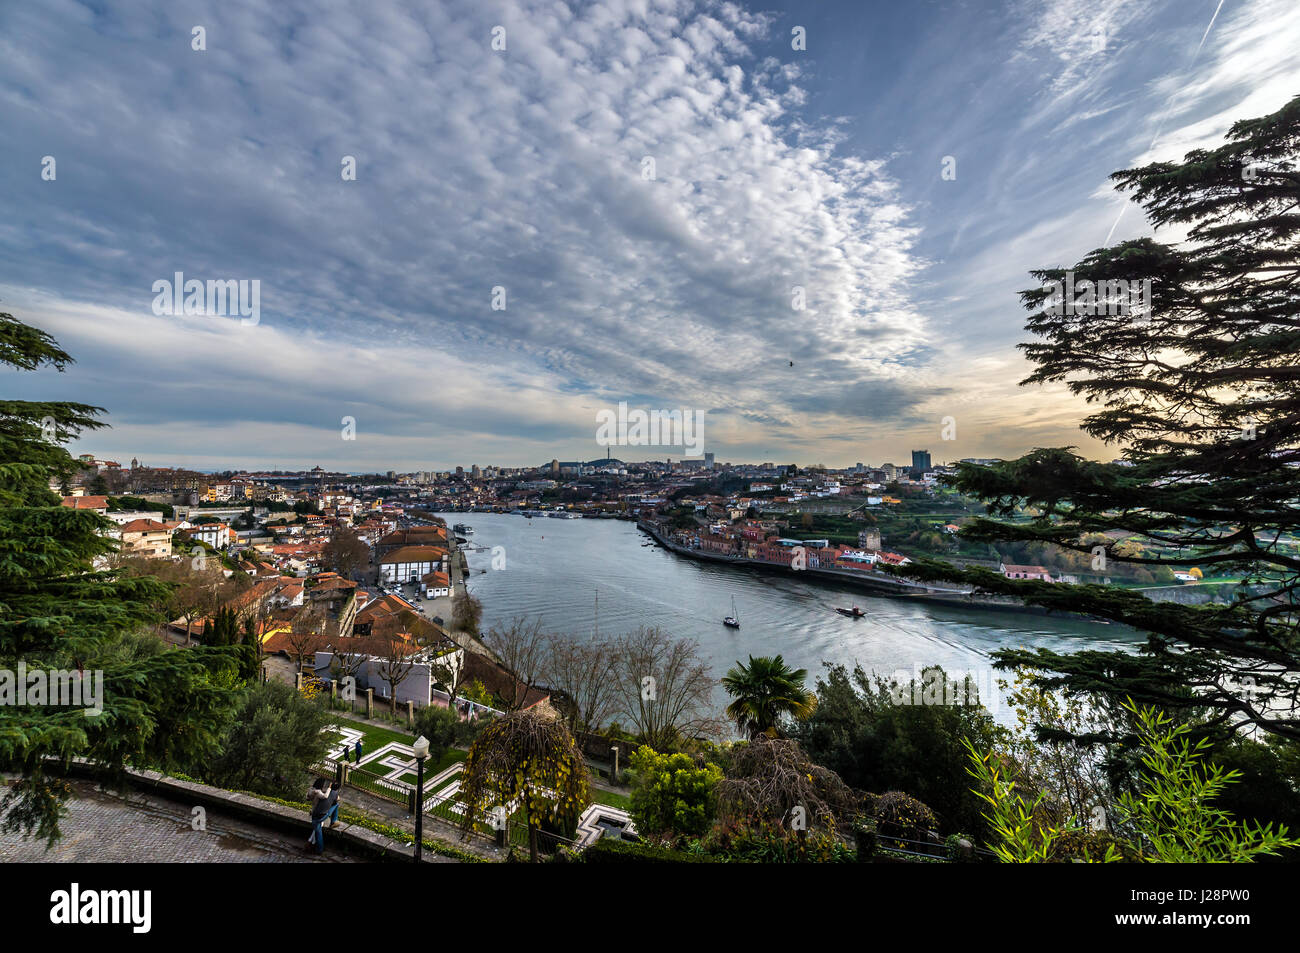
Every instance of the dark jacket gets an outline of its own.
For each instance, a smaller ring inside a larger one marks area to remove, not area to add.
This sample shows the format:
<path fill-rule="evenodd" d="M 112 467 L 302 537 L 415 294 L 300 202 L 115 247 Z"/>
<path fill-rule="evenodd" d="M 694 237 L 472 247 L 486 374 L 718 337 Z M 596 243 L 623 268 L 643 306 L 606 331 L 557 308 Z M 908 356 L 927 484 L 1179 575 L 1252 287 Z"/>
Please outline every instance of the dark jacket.
<path fill-rule="evenodd" d="M 321 819 L 328 813 L 329 809 L 330 796 L 331 790 L 329 789 L 322 790 L 313 787 L 310 792 L 310 797 L 312 798 L 311 817 L 312 821 L 316 821 Z"/>

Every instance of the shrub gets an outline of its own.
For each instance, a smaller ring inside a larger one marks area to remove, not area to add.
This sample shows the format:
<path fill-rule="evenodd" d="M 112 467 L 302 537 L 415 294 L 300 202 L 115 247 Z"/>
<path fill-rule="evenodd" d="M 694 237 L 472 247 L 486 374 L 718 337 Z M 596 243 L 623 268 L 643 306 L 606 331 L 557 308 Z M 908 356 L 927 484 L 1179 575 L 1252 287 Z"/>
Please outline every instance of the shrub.
<path fill-rule="evenodd" d="M 829 831 L 813 829 L 802 832 L 803 836 L 781 824 L 768 821 L 753 820 L 745 823 L 725 825 L 716 828 L 699 843 L 699 850 L 724 862 L 766 863 L 833 862 L 854 862 L 858 860 L 858 853 Z"/>
<path fill-rule="evenodd" d="M 889 791 L 875 799 L 873 812 L 882 835 L 919 840 L 939 825 L 932 810 L 922 802 L 900 791 Z"/>
<path fill-rule="evenodd" d="M 328 741 L 322 730 L 331 720 L 330 714 L 321 706 L 305 698 L 291 686 L 276 680 L 251 686 L 243 696 L 230 724 L 223 733 L 224 743 L 221 754 L 208 762 L 190 766 L 189 773 L 217 786 L 282 796 L 300 797 L 310 782 L 309 767 L 324 757 Z"/>
<path fill-rule="evenodd" d="M 696 836 L 704 834 L 711 825 L 717 809 L 716 785 L 722 778 L 722 771 L 714 764 L 699 766 L 686 754 L 662 755 L 647 746 L 641 746 L 631 757 L 629 766 L 632 786 L 630 811 L 639 833 L 647 837 Z"/>
<path fill-rule="evenodd" d="M 581 856 L 585 863 L 690 863 L 709 862 L 713 859 L 705 855 L 667 849 L 642 843 L 625 841 L 614 838 L 602 838 L 586 849 Z"/>

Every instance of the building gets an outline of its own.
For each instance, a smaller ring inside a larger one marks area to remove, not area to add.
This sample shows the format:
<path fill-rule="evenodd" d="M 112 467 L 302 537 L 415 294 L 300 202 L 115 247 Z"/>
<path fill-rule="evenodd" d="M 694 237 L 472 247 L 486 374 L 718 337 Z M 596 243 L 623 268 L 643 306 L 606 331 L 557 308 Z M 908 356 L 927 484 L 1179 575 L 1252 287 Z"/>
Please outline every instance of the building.
<path fill-rule="evenodd" d="M 233 535 L 229 525 L 222 523 L 206 523 L 204 524 L 196 524 L 185 532 L 193 539 L 201 542 L 214 549 L 225 549 L 232 541 Z"/>
<path fill-rule="evenodd" d="M 101 515 L 106 515 L 107 509 L 107 496 L 72 495 L 62 498 L 61 505 L 72 508 L 93 510 Z"/>
<path fill-rule="evenodd" d="M 121 526 L 121 552 L 128 554 L 159 558 L 169 558 L 172 554 L 172 538 L 170 529 L 162 523 L 146 519 L 131 521 Z"/>
<path fill-rule="evenodd" d="M 418 582 L 426 575 L 435 571 L 449 572 L 448 559 L 448 551 L 440 547 L 427 545 L 413 545 L 397 548 L 380 559 L 380 579 L 388 583 Z"/>
<path fill-rule="evenodd" d="M 1016 565 L 1003 563 L 998 567 L 1006 579 L 1037 579 L 1048 582 L 1052 581 L 1051 575 L 1046 568 L 1038 565 Z"/>
<path fill-rule="evenodd" d="M 452 595 L 452 587 L 448 573 L 439 571 L 433 571 L 422 577 L 421 582 L 424 592 L 424 597 L 430 599 L 448 596 Z"/>
<path fill-rule="evenodd" d="M 879 528 L 873 527 L 859 531 L 858 544 L 861 549 L 868 550 L 880 550 L 882 547 L 882 538 Z"/>
<path fill-rule="evenodd" d="M 922 473 L 932 468 L 931 456 L 928 450 L 914 450 L 911 452 L 912 462 L 911 469 L 916 473 Z"/>

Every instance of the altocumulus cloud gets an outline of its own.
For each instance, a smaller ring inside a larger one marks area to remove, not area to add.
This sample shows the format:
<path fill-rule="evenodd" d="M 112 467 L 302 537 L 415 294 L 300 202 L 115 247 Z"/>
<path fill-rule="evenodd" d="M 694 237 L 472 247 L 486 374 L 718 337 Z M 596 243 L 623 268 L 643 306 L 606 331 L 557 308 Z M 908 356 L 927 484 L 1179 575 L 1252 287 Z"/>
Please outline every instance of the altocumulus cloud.
<path fill-rule="evenodd" d="M 357 466 L 329 420 L 366 406 L 393 465 L 459 462 L 464 446 L 485 457 L 513 446 L 587 445 L 595 407 L 638 393 L 668 405 L 728 409 L 737 446 L 764 442 L 761 420 L 802 420 L 805 433 L 841 431 L 836 415 L 860 415 L 862 400 L 899 416 L 933 393 L 896 363 L 927 344 L 927 327 L 905 290 L 923 264 L 913 252 L 916 230 L 883 161 L 846 152 L 836 124 L 800 112 L 812 59 L 790 50 L 768 16 L 727 3 L 676 0 L 330 5 L 292 2 L 80 4 L 55 1 L 0 12 L 0 99 L 10 140 L 25 145 L 0 159 L 9 212 L 0 237 L 8 309 L 48 323 L 81 362 L 73 377 L 133 440 L 166 415 L 166 440 L 201 431 L 221 459 L 266 463 L 290 451 Z M 149 313 L 152 282 L 178 271 L 197 277 L 261 279 L 263 326 L 212 331 Z M 33 170 L 44 153 L 57 157 L 58 180 L 43 183 Z M 356 182 L 341 179 L 342 156 L 356 157 Z M 191 50 L 192 27 L 204 27 L 207 50 Z M 493 287 L 506 288 L 506 310 L 490 309 Z M 504 27 L 505 50 L 491 49 L 495 26 Z M 793 310 L 794 286 L 804 288 L 805 310 Z"/>

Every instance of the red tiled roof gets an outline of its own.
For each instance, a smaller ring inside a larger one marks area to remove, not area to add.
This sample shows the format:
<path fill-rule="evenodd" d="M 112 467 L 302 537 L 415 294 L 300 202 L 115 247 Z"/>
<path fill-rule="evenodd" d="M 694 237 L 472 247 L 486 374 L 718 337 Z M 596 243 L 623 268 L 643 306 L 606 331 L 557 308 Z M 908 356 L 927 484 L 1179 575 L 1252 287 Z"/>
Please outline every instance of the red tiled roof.
<path fill-rule="evenodd" d="M 106 509 L 107 505 L 107 496 L 68 496 L 62 498 L 61 505 L 76 509 Z"/>
<path fill-rule="evenodd" d="M 409 563 L 420 562 L 432 562 L 439 561 L 447 554 L 447 550 L 436 546 L 404 546 L 383 557 L 380 561 L 381 564 Z"/>
<path fill-rule="evenodd" d="M 162 523 L 149 519 L 137 519 L 129 522 L 121 526 L 121 532 L 126 533 L 157 532 L 163 532 L 167 531 L 168 527 Z"/>

